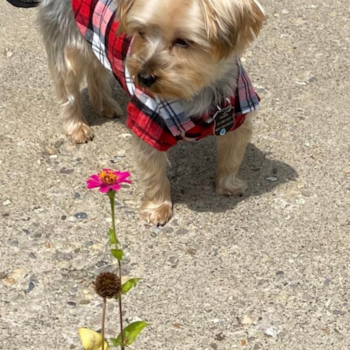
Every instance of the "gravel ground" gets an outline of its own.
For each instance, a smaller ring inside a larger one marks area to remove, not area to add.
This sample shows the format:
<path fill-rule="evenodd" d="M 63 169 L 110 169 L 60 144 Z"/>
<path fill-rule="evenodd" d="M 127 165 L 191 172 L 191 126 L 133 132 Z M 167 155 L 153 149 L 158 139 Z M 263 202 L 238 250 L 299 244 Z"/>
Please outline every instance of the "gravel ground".
<path fill-rule="evenodd" d="M 222 198 L 215 195 L 213 186 L 215 149 L 214 139 L 208 139 L 196 145 L 183 144 L 172 151 L 169 173 L 172 180 L 175 215 L 165 228 L 152 227 L 142 222 L 138 213 L 142 192 L 133 166 L 129 132 L 124 125 L 125 119 L 112 121 L 98 117 L 91 109 L 84 89 L 84 108 L 96 134 L 93 142 L 79 146 L 73 145 L 61 135 L 57 107 L 43 47 L 35 22 L 36 10 L 18 10 L 1 1 L 0 6 L 0 172 L 0 349 L 15 350 L 81 349 L 77 331 L 78 326 L 100 329 L 101 300 L 94 295 L 92 287 L 93 273 L 116 268 L 109 256 L 107 237 L 109 218 L 107 198 L 96 192 L 86 190 L 84 182 L 89 175 L 106 166 L 131 171 L 134 185 L 118 193 L 117 218 L 118 231 L 126 253 L 123 276 L 144 277 L 143 282 L 125 298 L 127 323 L 138 317 L 152 323 L 135 344 L 134 349 L 175 349 L 179 350 L 222 349 L 344 350 L 350 347 L 349 263 L 350 141 L 349 107 L 350 73 L 350 11 L 348 0 L 320 1 L 264 0 L 269 19 L 260 37 L 245 56 L 245 65 L 262 99 L 262 109 L 255 123 L 255 135 L 247 153 L 242 173 L 251 186 L 243 198 Z M 117 305 L 111 302 L 109 306 L 107 333 L 112 337 L 117 326 Z M 115 86 L 115 94 L 124 94 Z"/>

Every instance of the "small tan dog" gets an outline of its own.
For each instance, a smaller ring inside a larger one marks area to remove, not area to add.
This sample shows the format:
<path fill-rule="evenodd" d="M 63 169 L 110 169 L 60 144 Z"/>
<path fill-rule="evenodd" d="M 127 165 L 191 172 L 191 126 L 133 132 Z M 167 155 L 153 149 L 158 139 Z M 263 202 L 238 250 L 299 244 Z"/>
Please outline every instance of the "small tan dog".
<path fill-rule="evenodd" d="M 119 34 L 126 33 L 130 44 L 127 55 L 120 57 L 125 60 L 125 68 L 130 76 L 132 83 L 127 78 L 121 83 L 124 88 L 134 92 L 135 96 L 144 93 L 153 101 L 175 100 L 185 121 L 180 127 L 206 115 L 215 126 L 211 134 L 222 135 L 216 137 L 218 150 L 216 189 L 219 195 L 232 195 L 243 191 L 247 185 L 237 175 L 252 133 L 251 112 L 235 128 L 231 127 L 235 121 L 233 114 L 234 106 L 225 106 L 233 120 L 232 125 L 224 118 L 220 123 L 229 129 L 218 127 L 217 120 L 213 120 L 223 108 L 219 107 L 238 87 L 242 69 L 237 62 L 243 51 L 259 32 L 265 19 L 261 6 L 254 0 L 117 0 L 116 7 Z M 86 13 L 83 7 L 90 1 L 76 0 L 43 0 L 40 6 L 39 18 L 49 61 L 49 65 L 54 81 L 61 109 L 65 132 L 76 144 L 92 140 L 93 134 L 82 114 L 80 90 L 80 82 L 86 75 L 91 103 L 96 111 L 107 117 L 123 114 L 120 106 L 112 99 L 109 83 L 109 74 L 106 68 L 112 59 L 106 65 L 96 52 L 95 36 L 88 30 L 99 32 L 96 28 L 96 14 L 91 14 L 91 20 L 85 20 L 79 12 Z M 155 224 L 165 224 L 172 216 L 172 203 L 170 193 L 170 183 L 166 174 L 167 154 L 138 134 L 133 143 L 139 172 L 145 188 L 145 199 L 141 207 L 142 217 Z M 104 32 L 112 30 L 108 23 L 101 21 Z M 110 6 L 111 0 L 100 0 L 100 5 Z M 97 8 L 100 16 L 109 10 Z M 178 134 L 174 134 L 175 141 L 181 138 Z M 186 133 L 181 135 L 183 139 L 188 138 Z M 164 119 L 160 123 L 165 129 Z M 136 120 L 135 131 L 139 127 Z M 130 83 L 140 88 L 131 87 Z M 256 110 L 255 106 L 248 111 Z"/>

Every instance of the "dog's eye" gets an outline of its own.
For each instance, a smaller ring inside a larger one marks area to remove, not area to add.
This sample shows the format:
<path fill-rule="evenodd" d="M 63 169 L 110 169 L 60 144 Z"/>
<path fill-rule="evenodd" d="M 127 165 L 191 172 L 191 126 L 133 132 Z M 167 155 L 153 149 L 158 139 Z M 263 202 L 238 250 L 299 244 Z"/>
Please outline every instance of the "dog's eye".
<path fill-rule="evenodd" d="M 145 32 L 141 31 L 138 31 L 138 33 L 141 38 L 145 38 Z"/>
<path fill-rule="evenodd" d="M 175 46 L 183 48 L 186 48 L 190 46 L 190 42 L 184 39 L 181 39 L 179 38 L 175 40 L 173 44 Z"/>

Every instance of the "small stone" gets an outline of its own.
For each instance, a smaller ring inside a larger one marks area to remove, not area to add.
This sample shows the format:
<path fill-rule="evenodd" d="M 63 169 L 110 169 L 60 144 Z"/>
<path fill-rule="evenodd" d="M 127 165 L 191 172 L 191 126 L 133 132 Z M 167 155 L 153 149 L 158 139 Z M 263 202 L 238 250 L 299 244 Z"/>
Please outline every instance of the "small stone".
<path fill-rule="evenodd" d="M 332 313 L 337 316 L 342 314 L 343 313 L 339 310 L 333 310 L 333 312 Z"/>
<path fill-rule="evenodd" d="M 74 194 L 74 198 L 77 199 L 81 198 L 81 197 L 80 193 L 76 192 Z"/>
<path fill-rule="evenodd" d="M 323 285 L 326 287 L 329 287 L 331 283 L 331 280 L 329 279 L 327 279 L 325 280 Z"/>
<path fill-rule="evenodd" d="M 25 292 L 27 294 L 28 294 L 33 290 L 35 286 L 33 282 L 30 282 L 28 288 Z"/>
<path fill-rule="evenodd" d="M 169 234 L 175 231 L 174 230 L 173 228 L 169 226 L 170 227 L 166 227 L 161 231 L 166 234 Z"/>
<path fill-rule="evenodd" d="M 162 233 L 162 230 L 160 228 L 156 227 L 152 227 L 151 230 L 153 233 L 158 234 Z"/>
<path fill-rule="evenodd" d="M 220 333 L 216 335 L 215 338 L 217 341 L 222 341 L 226 338 L 224 334 L 222 333 Z"/>
<path fill-rule="evenodd" d="M 241 346 L 246 346 L 247 342 L 246 340 L 241 340 L 240 343 L 241 341 Z"/>
<path fill-rule="evenodd" d="M 211 343 L 210 346 L 212 349 L 217 350 L 218 349 L 218 345 L 215 343 Z"/>
<path fill-rule="evenodd" d="M 58 149 L 64 144 L 64 140 L 62 139 L 58 141 L 54 144 L 54 146 L 57 150 Z"/>
<path fill-rule="evenodd" d="M 94 242 L 92 241 L 88 241 L 90 242 L 87 242 L 83 245 L 88 246 L 93 246 Z"/>
<path fill-rule="evenodd" d="M 89 300 L 83 299 L 85 300 L 81 300 L 79 303 L 79 304 L 84 305 L 90 304 L 90 300 Z"/>
<path fill-rule="evenodd" d="M 48 146 L 46 147 L 45 148 L 45 152 L 46 154 L 51 156 L 52 155 L 57 155 L 58 152 L 56 151 L 58 150 L 53 147 Z"/>
<path fill-rule="evenodd" d="M 2 204 L 5 206 L 7 206 L 11 204 L 11 201 L 9 200 L 5 200 Z"/>
<path fill-rule="evenodd" d="M 66 215 L 62 215 L 61 218 L 61 220 L 64 220 L 62 221 L 66 220 L 67 216 Z"/>
<path fill-rule="evenodd" d="M 72 174 L 74 171 L 74 169 L 70 169 L 63 167 L 60 171 L 61 174 Z"/>
<path fill-rule="evenodd" d="M 265 330 L 265 334 L 269 336 L 271 336 L 271 337 L 276 339 L 279 333 L 280 334 L 282 332 L 282 328 L 279 326 L 272 326 L 270 327 Z"/>
<path fill-rule="evenodd" d="M 76 303 L 71 301 L 70 301 L 66 303 L 69 304 L 67 305 L 74 307 L 76 306 Z"/>
<path fill-rule="evenodd" d="M 250 325 L 254 322 L 249 316 L 245 315 L 243 318 L 242 323 L 244 325 Z"/>
<path fill-rule="evenodd" d="M 44 209 L 39 207 L 35 207 L 34 210 L 35 213 L 41 213 L 45 210 Z"/>
<path fill-rule="evenodd" d="M 171 262 L 172 267 L 176 267 L 177 266 L 179 261 L 178 259 L 174 257 L 170 257 L 169 260 L 170 264 Z"/>
<path fill-rule="evenodd" d="M 17 281 L 13 278 L 6 278 L 2 280 L 3 284 L 9 286 L 11 286 L 15 284 L 16 282 Z"/>
<path fill-rule="evenodd" d="M 104 261 L 98 261 L 100 262 L 96 263 L 96 267 L 99 267 L 97 268 L 108 265 L 108 262 Z"/>
<path fill-rule="evenodd" d="M 322 331 L 325 335 L 329 335 L 330 333 L 329 329 L 325 328 L 321 329 Z"/>
<path fill-rule="evenodd" d="M 0 280 L 4 279 L 8 276 L 8 272 L 7 271 L 3 271 L 1 272 L 0 273 Z"/>
<path fill-rule="evenodd" d="M 317 78 L 315 77 L 311 77 L 309 80 L 310 84 L 311 83 L 317 82 Z"/>
<path fill-rule="evenodd" d="M 189 231 L 187 229 L 181 228 L 182 229 L 178 229 L 176 232 L 176 234 L 180 235 L 187 234 Z"/>
<path fill-rule="evenodd" d="M 283 276 L 284 275 L 284 271 L 277 271 L 276 274 L 276 276 Z"/>
<path fill-rule="evenodd" d="M 282 10 L 282 14 L 287 14 L 290 12 L 288 10 L 284 9 Z"/>
<path fill-rule="evenodd" d="M 275 182 L 279 180 L 275 177 L 267 177 L 266 180 L 270 182 Z"/>
<path fill-rule="evenodd" d="M 33 259 L 37 259 L 37 258 L 35 254 L 31 252 L 29 255 L 29 258 Z"/>
<path fill-rule="evenodd" d="M 12 57 L 14 53 L 8 49 L 6 49 L 6 57 L 11 58 Z"/>
<path fill-rule="evenodd" d="M 196 255 L 197 251 L 196 249 L 192 248 L 188 248 L 186 251 L 187 253 L 193 257 Z"/>
<path fill-rule="evenodd" d="M 74 217 L 78 219 L 87 219 L 88 217 L 88 215 L 87 214 L 83 212 L 79 212 L 79 213 L 74 214 Z"/>
<path fill-rule="evenodd" d="M 18 240 L 9 240 L 8 243 L 8 245 L 15 247 L 18 247 Z"/>
<path fill-rule="evenodd" d="M 26 229 L 22 229 L 22 231 L 28 235 L 29 233 L 30 235 L 30 231 Z"/>

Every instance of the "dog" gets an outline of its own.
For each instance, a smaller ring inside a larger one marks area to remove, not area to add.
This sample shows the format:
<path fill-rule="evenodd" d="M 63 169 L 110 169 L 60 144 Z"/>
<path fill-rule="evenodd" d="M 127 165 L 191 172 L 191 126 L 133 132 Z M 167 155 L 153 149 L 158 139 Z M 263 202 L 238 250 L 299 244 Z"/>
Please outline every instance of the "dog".
<path fill-rule="evenodd" d="M 93 139 L 93 133 L 82 113 L 80 83 L 86 76 L 91 103 L 96 111 L 106 117 L 121 116 L 123 112 L 111 94 L 109 68 L 131 98 L 128 110 L 127 125 L 133 133 L 133 148 L 140 176 L 144 186 L 144 200 L 141 207 L 142 216 L 147 221 L 156 225 L 164 225 L 172 216 L 172 205 L 169 180 L 166 174 L 168 160 L 166 151 L 180 140 L 194 141 L 209 135 L 216 135 L 218 155 L 217 160 L 216 191 L 219 195 L 232 195 L 243 192 L 246 188 L 245 182 L 238 177 L 238 172 L 252 134 L 252 118 L 259 106 L 259 101 L 240 62 L 240 56 L 258 34 L 266 18 L 261 5 L 254 0 L 43 0 L 39 7 L 39 21 L 48 57 L 49 66 L 56 90 L 66 135 L 76 143 L 83 143 Z"/>

